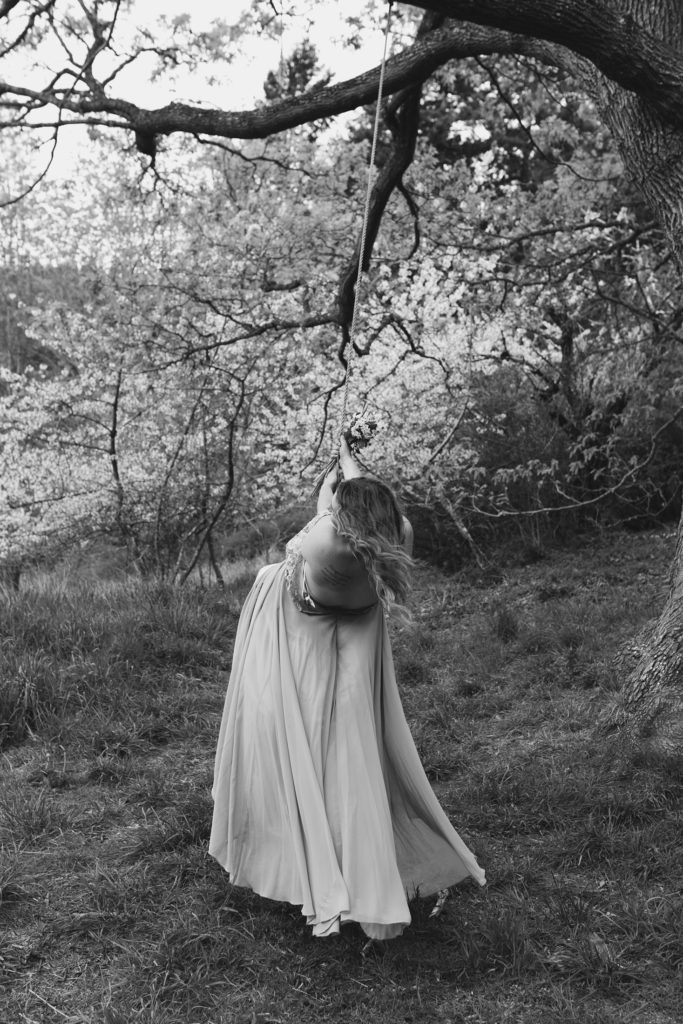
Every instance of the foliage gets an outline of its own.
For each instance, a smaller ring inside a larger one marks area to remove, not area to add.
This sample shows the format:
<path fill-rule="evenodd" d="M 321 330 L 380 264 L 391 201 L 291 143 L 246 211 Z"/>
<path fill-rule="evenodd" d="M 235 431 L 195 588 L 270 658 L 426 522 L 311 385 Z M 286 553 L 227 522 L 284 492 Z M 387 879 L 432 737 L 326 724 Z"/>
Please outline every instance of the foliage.
<path fill-rule="evenodd" d="M 23 207 L 11 206 L 2 215 L 13 301 L 7 308 L 11 339 L 1 384 L 2 442 L 0 561 L 16 566 L 104 532 L 126 546 L 138 567 L 183 579 L 201 557 L 216 563 L 217 533 L 275 514 L 299 498 L 319 453 L 336 443 L 343 369 L 338 359 L 336 295 L 341 264 L 350 265 L 362 208 L 368 125 L 361 117 L 344 137 L 322 125 L 314 136 L 298 129 L 279 139 L 192 151 L 186 142 L 167 143 L 164 173 L 146 174 L 102 137 L 72 183 L 45 185 Z M 452 562 L 521 523 L 528 539 L 598 521 L 646 523 L 677 513 L 680 505 L 680 305 L 676 280 L 660 234 L 633 195 L 589 100 L 555 72 L 510 58 L 445 66 L 427 85 L 415 160 L 387 209 L 361 298 L 352 380 L 352 405 L 366 408 L 384 427 L 366 454 L 368 465 L 398 485 L 437 557 Z M 316 53 L 304 47 L 293 52 L 290 65 L 312 75 Z M 379 164 L 389 156 L 389 137 L 380 139 Z M 22 284 L 41 271 L 41 288 Z"/>
<path fill-rule="evenodd" d="M 328 72 L 321 76 L 318 58 L 315 46 L 309 40 L 305 40 L 296 47 L 288 59 L 284 61 L 277 73 L 269 72 L 264 83 L 264 90 L 267 100 L 273 101 L 298 95 L 314 85 L 325 85 L 329 83 L 331 76 Z"/>
<path fill-rule="evenodd" d="M 221 168 L 208 166 L 195 186 L 199 194 L 176 202 L 172 222 L 155 195 L 132 196 L 124 208 L 110 197 L 102 234 L 93 233 L 93 246 L 76 268 L 87 285 L 73 302 L 53 300 L 40 309 L 25 310 L 26 324 L 34 343 L 51 351 L 51 365 L 4 371 L 2 456 L 5 518 L 2 555 L 8 562 L 104 530 L 132 546 L 135 556 L 163 571 L 177 571 L 187 545 L 199 543 L 214 517 L 223 512 L 234 492 L 250 517 L 271 509 L 280 499 L 275 493 L 285 477 L 279 463 L 306 384 L 303 353 L 269 337 L 259 344 L 226 337 L 231 326 L 253 315 L 252 296 L 262 315 L 268 307 L 268 295 L 253 286 L 239 292 L 268 243 L 265 224 L 245 247 L 238 222 L 250 220 L 249 197 L 243 190 L 244 207 L 235 202 L 224 217 L 214 191 L 205 204 L 200 196 L 208 177 L 221 175 Z M 215 224 L 213 238 L 206 230 L 207 217 Z M 274 308 L 283 306 L 274 287 Z"/>

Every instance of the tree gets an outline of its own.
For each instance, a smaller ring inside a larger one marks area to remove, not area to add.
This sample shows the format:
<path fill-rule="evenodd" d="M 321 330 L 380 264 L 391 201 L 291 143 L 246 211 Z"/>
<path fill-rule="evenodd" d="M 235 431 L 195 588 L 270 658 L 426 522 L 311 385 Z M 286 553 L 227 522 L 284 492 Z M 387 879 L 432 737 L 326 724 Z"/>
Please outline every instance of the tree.
<path fill-rule="evenodd" d="M 389 60 L 386 74 L 387 120 L 392 136 L 389 152 L 373 189 L 366 252 L 356 254 L 341 271 L 337 300 L 329 318 L 348 332 L 355 267 L 359 260 L 367 265 L 389 199 L 402 185 L 403 175 L 413 159 L 424 84 L 437 69 L 458 57 L 515 54 L 561 69 L 592 95 L 640 194 L 663 228 L 680 273 L 683 268 L 683 20 L 678 0 L 434 0 L 420 0 L 412 5 L 425 11 L 414 41 Z M 256 139 L 351 110 L 372 101 L 377 89 L 377 68 L 348 81 L 320 86 L 251 111 L 214 110 L 176 101 L 152 110 L 115 95 L 116 75 L 144 50 L 154 50 L 163 62 L 177 61 L 180 48 L 143 40 L 134 41 L 125 58 L 114 47 L 123 5 L 113 1 L 74 5 L 69 20 L 67 0 L 5 0 L 0 6 L 0 23 L 5 22 L 1 52 L 6 56 L 36 44 L 54 30 L 65 55 L 63 68 L 28 85 L 22 78 L 0 82 L 0 104 L 6 115 L 5 127 L 46 125 L 56 133 L 68 124 L 99 125 L 134 136 L 138 150 L 154 159 L 157 138 L 178 132 L 202 139 Z M 641 691 L 680 690 L 683 673 L 683 630 L 683 560 L 677 555 L 670 597 L 628 687 L 637 705 Z M 211 39 L 214 50 L 220 47 L 220 32 Z"/>

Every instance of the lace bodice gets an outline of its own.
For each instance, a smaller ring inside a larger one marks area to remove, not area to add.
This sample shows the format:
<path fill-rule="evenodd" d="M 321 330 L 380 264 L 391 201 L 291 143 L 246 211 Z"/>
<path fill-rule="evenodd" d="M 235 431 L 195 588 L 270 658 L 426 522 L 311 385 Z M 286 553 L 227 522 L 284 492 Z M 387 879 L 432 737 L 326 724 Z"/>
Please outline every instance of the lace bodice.
<path fill-rule="evenodd" d="M 301 548 L 305 537 L 321 518 L 329 514 L 329 510 L 324 510 L 312 518 L 286 545 L 286 552 L 284 573 L 286 586 L 296 606 L 302 611 L 308 613 L 315 613 L 316 605 L 308 592 L 305 579 L 305 567 Z"/>

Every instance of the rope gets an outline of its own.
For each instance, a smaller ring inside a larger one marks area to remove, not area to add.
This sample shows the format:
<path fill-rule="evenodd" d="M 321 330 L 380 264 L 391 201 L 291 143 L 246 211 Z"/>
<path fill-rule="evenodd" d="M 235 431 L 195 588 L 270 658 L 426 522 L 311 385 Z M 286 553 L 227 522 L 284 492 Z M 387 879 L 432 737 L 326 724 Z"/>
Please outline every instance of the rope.
<path fill-rule="evenodd" d="M 352 316 L 346 365 L 340 431 L 338 449 L 341 444 L 345 427 L 351 372 L 351 368 L 359 305 L 367 231 L 369 219 L 372 187 L 374 178 L 376 149 L 378 137 L 388 43 L 391 21 L 393 0 L 389 0 L 384 36 L 384 45 L 379 78 L 376 111 L 368 169 L 366 195 L 362 226 Z"/>
<path fill-rule="evenodd" d="M 280 100 L 285 98 L 287 82 L 287 67 L 284 55 L 284 0 L 281 0 L 279 15 L 279 51 L 278 82 L 281 92 Z"/>

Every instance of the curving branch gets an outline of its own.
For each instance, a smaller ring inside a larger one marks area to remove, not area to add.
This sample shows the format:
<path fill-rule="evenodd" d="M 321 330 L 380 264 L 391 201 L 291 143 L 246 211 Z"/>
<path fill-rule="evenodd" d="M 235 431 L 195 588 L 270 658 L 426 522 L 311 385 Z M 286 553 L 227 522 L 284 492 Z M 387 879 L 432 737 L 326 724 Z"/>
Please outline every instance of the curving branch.
<path fill-rule="evenodd" d="M 349 342 L 348 330 L 352 320 L 358 262 L 362 261 L 363 271 L 368 269 L 371 255 L 387 204 L 394 190 L 401 184 L 403 175 L 413 160 L 419 123 L 419 115 L 422 90 L 422 85 L 406 91 L 394 106 L 387 105 L 387 120 L 393 137 L 393 141 L 389 156 L 382 167 L 372 190 L 364 252 L 360 253 L 360 238 L 350 262 L 341 277 L 337 298 L 338 319 L 344 335 L 343 349 Z"/>
<path fill-rule="evenodd" d="M 413 4 L 429 12 L 433 20 L 460 19 L 428 32 L 387 62 L 385 86 L 388 95 L 416 86 L 450 59 L 489 54 L 522 54 L 565 67 L 577 61 L 587 62 L 613 82 L 643 98 L 664 122 L 683 128 L 683 55 L 664 38 L 656 37 L 637 16 L 649 8 L 644 0 L 535 0 L 418 0 Z M 55 107 L 62 113 L 58 124 L 68 123 L 66 113 L 100 124 L 103 116 L 108 126 L 131 130 L 148 137 L 179 132 L 229 138 L 262 138 L 312 121 L 349 111 L 372 101 L 377 90 L 378 68 L 343 82 L 317 87 L 302 95 L 250 111 L 227 111 L 174 102 L 158 109 L 146 109 L 134 103 L 107 95 L 104 87 L 112 85 L 112 75 L 105 84 L 96 82 L 91 74 L 94 55 L 104 36 L 99 28 L 76 82 L 81 86 L 63 87 L 54 82 L 42 89 L 29 88 L 23 83 L 0 82 L 0 106 L 12 110 L 15 123 L 17 103 L 23 108 L 25 124 L 30 124 L 30 113 L 38 108 Z M 6 14 L 15 5 L 5 0 L 0 12 Z M 44 11 L 53 5 L 49 1 L 39 10 Z M 88 82 L 82 81 L 87 69 Z"/>
<path fill-rule="evenodd" d="M 317 87 L 301 95 L 250 111 L 227 111 L 174 102 L 158 109 L 146 109 L 129 101 L 107 95 L 103 89 L 93 90 L 83 83 L 66 87 L 55 85 L 41 90 L 0 80 L 0 107 L 11 110 L 14 124 L 21 123 L 18 105 L 24 107 L 23 123 L 30 125 L 32 111 L 56 107 L 59 113 L 53 122 L 43 119 L 43 125 L 65 125 L 71 123 L 66 115 L 73 115 L 74 123 L 94 123 L 150 135 L 165 135 L 177 132 L 227 138 L 263 138 L 313 121 L 347 112 L 375 101 L 380 69 L 376 68 L 338 84 Z M 390 95 L 420 84 L 436 70 L 450 60 L 478 55 L 522 54 L 556 66 L 569 67 L 572 55 L 562 48 L 517 34 L 479 26 L 462 24 L 434 30 L 387 61 L 385 76 L 385 95 Z"/>
<path fill-rule="evenodd" d="M 367 272 L 376 239 L 387 204 L 394 190 L 401 190 L 416 220 L 416 208 L 403 185 L 403 175 L 410 165 L 414 157 L 419 126 L 423 79 L 418 84 L 395 95 L 385 106 L 385 118 L 392 136 L 392 144 L 388 156 L 372 188 L 365 238 L 365 247 L 362 253 L 360 237 L 348 267 L 341 275 L 337 299 L 337 310 L 339 323 L 342 329 L 342 343 L 339 350 L 340 361 L 345 365 L 345 351 L 351 340 L 350 335 L 359 265 Z M 418 31 L 417 41 L 431 36 L 434 31 L 441 28 L 444 20 L 441 16 L 427 13 L 423 18 Z"/>

